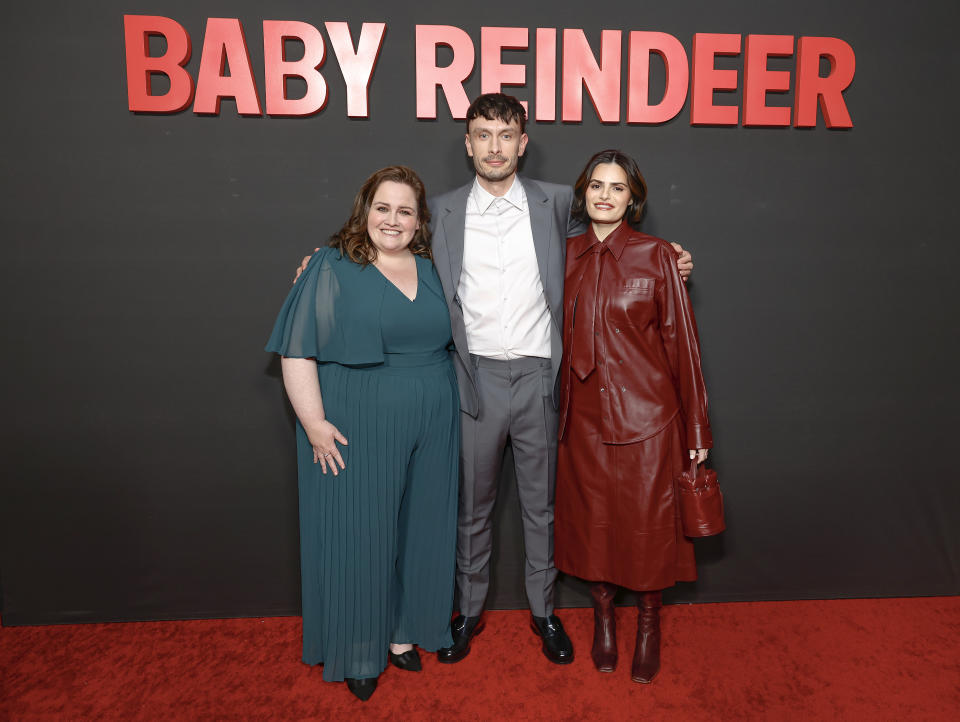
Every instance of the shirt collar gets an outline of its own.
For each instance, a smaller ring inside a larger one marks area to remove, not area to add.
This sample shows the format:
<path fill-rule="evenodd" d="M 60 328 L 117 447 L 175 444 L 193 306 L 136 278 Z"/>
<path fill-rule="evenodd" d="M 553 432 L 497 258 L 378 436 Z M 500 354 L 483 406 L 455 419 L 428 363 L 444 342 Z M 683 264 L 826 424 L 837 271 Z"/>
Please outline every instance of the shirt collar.
<path fill-rule="evenodd" d="M 491 194 L 479 184 L 479 180 L 475 178 L 470 196 L 478 212 L 482 215 L 486 213 L 497 199 L 498 197 Z M 525 192 L 519 179 L 515 174 L 513 184 L 502 198 L 521 211 L 525 211 L 527 207 L 527 201 Z"/>
<path fill-rule="evenodd" d="M 601 243 L 601 251 L 605 249 L 610 251 L 618 261 L 619 261 L 626 243 L 632 231 L 632 229 L 626 221 L 622 221 L 619 226 L 606 237 L 603 242 L 598 241 L 591 223 L 588 227 L 586 235 L 586 241 L 584 247 L 576 253 L 577 257 L 581 256 L 593 248 L 596 243 Z"/>

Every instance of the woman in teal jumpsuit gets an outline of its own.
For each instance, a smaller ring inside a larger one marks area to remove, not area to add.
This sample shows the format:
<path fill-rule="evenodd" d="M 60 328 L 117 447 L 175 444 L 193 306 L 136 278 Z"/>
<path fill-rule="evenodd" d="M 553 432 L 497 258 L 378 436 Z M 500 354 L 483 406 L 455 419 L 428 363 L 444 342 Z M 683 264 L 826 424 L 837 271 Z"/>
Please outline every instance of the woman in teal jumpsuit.
<path fill-rule="evenodd" d="M 411 169 L 391 166 L 372 175 L 358 193 L 351 218 L 324 249 L 315 254 L 287 298 L 266 349 L 282 355 L 284 383 L 297 416 L 304 663 L 324 665 L 323 678 L 328 681 L 346 680 L 351 691 L 362 700 L 370 697 L 388 658 L 399 668 L 417 671 L 421 666 L 413 643 L 431 652 L 453 643 L 450 635 L 458 487 L 459 399 L 448 349 L 451 343 L 449 318 L 440 283 L 429 257 L 429 217 L 422 183 Z"/>

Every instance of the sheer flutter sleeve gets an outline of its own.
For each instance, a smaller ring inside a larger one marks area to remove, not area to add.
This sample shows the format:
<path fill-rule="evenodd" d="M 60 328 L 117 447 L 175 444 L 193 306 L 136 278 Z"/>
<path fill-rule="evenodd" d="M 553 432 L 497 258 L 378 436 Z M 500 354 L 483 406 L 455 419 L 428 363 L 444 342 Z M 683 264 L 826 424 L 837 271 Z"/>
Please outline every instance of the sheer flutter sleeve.
<path fill-rule="evenodd" d="M 338 276 L 331 264 L 331 256 L 337 252 L 330 248 L 323 248 L 315 253 L 306 268 L 289 293 L 276 321 L 266 349 L 286 357 L 324 359 L 327 355 L 336 332 L 336 310 L 341 291 Z"/>

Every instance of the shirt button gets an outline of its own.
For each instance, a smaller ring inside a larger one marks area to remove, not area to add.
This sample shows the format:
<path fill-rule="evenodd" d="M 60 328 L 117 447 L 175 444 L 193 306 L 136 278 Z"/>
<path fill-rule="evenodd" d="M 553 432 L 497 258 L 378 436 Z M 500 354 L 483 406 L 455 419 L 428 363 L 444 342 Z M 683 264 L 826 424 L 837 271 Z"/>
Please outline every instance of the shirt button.
<path fill-rule="evenodd" d="M 615 333 L 619 334 L 620 333 L 620 329 L 619 328 L 615 328 Z"/>
<path fill-rule="evenodd" d="M 625 387 L 621 387 L 621 389 L 619 389 L 623 392 L 626 392 L 626 388 Z"/>
<path fill-rule="evenodd" d="M 600 387 L 600 392 L 605 392 L 605 388 L 604 387 Z"/>

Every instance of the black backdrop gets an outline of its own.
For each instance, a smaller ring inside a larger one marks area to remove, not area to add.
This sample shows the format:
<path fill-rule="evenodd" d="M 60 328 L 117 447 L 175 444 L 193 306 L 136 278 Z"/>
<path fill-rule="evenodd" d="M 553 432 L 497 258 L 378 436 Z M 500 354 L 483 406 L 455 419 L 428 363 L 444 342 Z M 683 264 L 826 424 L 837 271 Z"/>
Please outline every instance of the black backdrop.
<path fill-rule="evenodd" d="M 583 28 L 596 52 L 601 28 L 658 30 L 677 35 L 689 52 L 696 31 L 837 36 L 856 51 L 857 74 L 845 96 L 855 127 L 851 130 L 752 129 L 689 126 L 689 103 L 674 121 L 655 127 L 600 124 L 587 103 L 582 124 L 532 123 L 525 174 L 570 183 L 593 150 L 619 146 L 638 157 L 651 189 L 645 229 L 693 249 L 697 268 L 691 289 L 701 329 L 717 447 L 713 458 L 727 493 L 729 530 L 721 539 L 699 542 L 701 580 L 675 589 L 673 600 L 702 601 L 959 593 L 958 485 L 951 469 L 958 399 L 956 144 L 952 126 L 957 117 L 956 2 L 634 2 L 611 0 L 600 15 L 584 4 L 489 2 L 474 6 L 355 0 L 348 14 L 317 4 L 156 0 L 150 3 L 18 3 L 7 10 L 0 49 L 5 74 L 1 284 L 4 339 L 0 572 L 4 624 L 297 613 L 299 606 L 295 462 L 292 420 L 274 360 L 261 350 L 298 260 L 343 221 L 354 190 L 372 169 L 395 162 L 413 165 L 434 192 L 469 180 L 461 133 L 442 100 L 437 121 L 415 120 L 414 24 L 459 25 L 479 44 L 480 26 Z M 227 99 L 219 116 L 130 114 L 126 106 L 122 14 L 161 14 L 179 20 L 194 38 L 190 71 L 196 76 L 206 17 L 240 17 L 263 98 L 262 20 L 349 21 L 356 39 L 362 20 L 389 25 L 370 93 L 371 119 L 346 119 L 343 85 L 330 47 L 324 70 L 332 95 L 325 111 L 307 119 L 241 118 Z M 493 607 L 523 606 L 517 505 L 508 464 L 498 514 Z M 527 63 L 530 85 L 515 94 L 532 98 L 533 50 L 505 52 L 505 61 Z M 583 587 L 564 579 L 559 604 L 584 604 Z M 742 69 L 742 57 L 719 59 L 718 66 Z M 467 82 L 468 94 L 480 92 L 478 69 Z M 770 67 L 791 69 L 792 60 L 773 60 Z"/>

